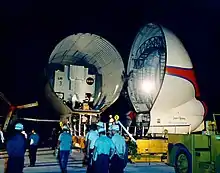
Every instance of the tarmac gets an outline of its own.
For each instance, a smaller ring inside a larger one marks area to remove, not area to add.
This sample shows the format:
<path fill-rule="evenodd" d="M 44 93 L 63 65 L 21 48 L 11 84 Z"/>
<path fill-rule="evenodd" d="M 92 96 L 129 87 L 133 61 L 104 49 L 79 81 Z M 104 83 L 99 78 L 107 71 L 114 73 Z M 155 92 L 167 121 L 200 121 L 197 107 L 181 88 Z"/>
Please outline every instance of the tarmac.
<path fill-rule="evenodd" d="M 59 173 L 61 172 L 57 161 L 51 150 L 47 149 L 39 149 L 37 159 L 36 166 L 34 167 L 28 167 L 29 161 L 28 157 L 28 153 L 26 153 L 25 164 L 24 173 Z M 148 172 L 157 173 L 175 173 L 174 169 L 162 163 L 137 163 L 133 164 L 128 164 L 125 170 L 125 173 L 144 173 Z M 78 151 L 73 151 L 69 159 L 68 166 L 68 173 L 84 173 L 86 172 L 86 168 L 82 166 L 82 162 L 83 154 Z M 6 157 L 7 155 L 0 152 L 0 172 L 4 172 L 4 160 L 3 156 Z"/>

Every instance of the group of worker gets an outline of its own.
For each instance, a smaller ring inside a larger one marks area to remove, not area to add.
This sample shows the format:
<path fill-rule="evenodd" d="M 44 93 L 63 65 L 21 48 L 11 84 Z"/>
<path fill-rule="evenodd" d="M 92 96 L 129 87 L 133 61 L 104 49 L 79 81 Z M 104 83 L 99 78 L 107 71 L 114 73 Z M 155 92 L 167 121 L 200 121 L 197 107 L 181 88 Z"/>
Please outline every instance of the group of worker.
<path fill-rule="evenodd" d="M 108 129 L 109 134 L 107 137 L 106 133 L 106 129 L 104 127 L 104 123 L 100 122 L 96 123 L 98 124 L 92 124 L 89 132 L 87 133 L 86 138 L 86 154 L 88 162 L 87 173 L 123 173 L 127 163 L 127 148 L 125 140 L 119 133 L 119 125 L 115 124 L 110 124 L 109 128 Z"/>
<path fill-rule="evenodd" d="M 108 129 L 109 134 L 107 137 L 106 128 L 104 128 L 104 123 L 100 122 L 96 124 L 92 124 L 90 130 L 86 136 L 86 155 L 88 162 L 87 173 L 123 173 L 127 163 L 127 148 L 125 140 L 119 133 L 119 125 L 111 123 Z M 39 137 L 34 130 L 28 140 L 26 135 L 23 134 L 24 127 L 21 123 L 15 124 L 14 132 L 7 141 L 6 146 L 7 152 L 9 157 L 8 158 L 6 173 L 23 173 L 25 153 L 27 146 L 27 141 L 29 141 L 29 146 L 30 166 L 34 166 L 36 161 L 37 146 L 39 142 Z M 67 165 L 70 152 L 72 148 L 72 136 L 70 133 L 70 129 L 65 124 L 62 129 L 62 133 L 59 135 L 58 144 L 59 154 L 58 158 L 61 170 L 62 173 L 67 173 Z"/>
<path fill-rule="evenodd" d="M 6 173 L 23 173 L 24 163 L 26 149 L 29 148 L 29 153 L 30 165 L 28 165 L 32 167 L 35 166 L 37 149 L 39 142 L 39 135 L 33 129 L 31 134 L 28 139 L 26 133 L 24 133 L 24 129 L 23 124 L 19 123 L 18 122 L 15 126 L 14 130 L 11 133 L 6 142 L 6 149 L 8 154 L 8 158 L 6 163 L 5 170 Z"/>
<path fill-rule="evenodd" d="M 33 129 L 31 134 L 28 139 L 27 134 L 24 134 L 24 128 L 22 124 L 18 122 L 15 126 L 13 133 L 11 134 L 6 143 L 6 149 L 8 154 L 8 158 L 6 166 L 5 173 L 23 173 L 25 154 L 27 148 L 29 148 L 29 151 L 30 167 L 34 167 L 35 165 L 36 159 L 36 155 L 39 142 L 39 136 Z M 72 148 L 72 137 L 67 126 L 63 126 L 62 130 L 64 131 L 59 135 L 58 143 L 59 153 L 59 160 L 60 166 L 62 173 L 66 173 L 67 164 L 70 152 Z"/>

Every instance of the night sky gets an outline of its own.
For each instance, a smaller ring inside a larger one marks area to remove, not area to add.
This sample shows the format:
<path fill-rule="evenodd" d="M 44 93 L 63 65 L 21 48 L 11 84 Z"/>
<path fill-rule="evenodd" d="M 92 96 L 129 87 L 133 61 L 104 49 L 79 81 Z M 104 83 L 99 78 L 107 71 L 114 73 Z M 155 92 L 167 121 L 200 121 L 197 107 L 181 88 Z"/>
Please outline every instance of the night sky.
<path fill-rule="evenodd" d="M 0 89 L 9 99 L 14 104 L 23 104 L 32 102 L 38 100 L 40 101 L 40 107 L 35 109 L 30 114 L 34 116 L 43 116 L 49 113 L 50 109 L 43 96 L 43 89 L 45 82 L 43 71 L 47 64 L 50 54 L 57 43 L 66 37 L 74 33 L 81 32 L 88 32 L 100 35 L 112 43 L 120 53 L 126 63 L 132 43 L 137 32 L 145 23 L 152 22 L 161 24 L 174 32 L 180 38 L 189 54 L 193 63 L 201 92 L 202 98 L 208 105 L 210 115 L 213 111 L 220 112 L 220 100 L 219 55 L 220 23 L 220 2 L 217 0 L 200 1 L 192 2 L 192 0 L 175 3 L 168 3 L 168 1 L 145 0 L 141 1 L 136 0 L 125 1 L 121 0 L 113 1 L 103 1 L 100 3 L 93 1 L 71 1 L 72 3 L 65 1 L 33 1 L 29 0 L 17 1 L 2 1 L 0 8 L 1 23 L 0 42 L 1 55 L 0 72 L 1 76 Z"/>

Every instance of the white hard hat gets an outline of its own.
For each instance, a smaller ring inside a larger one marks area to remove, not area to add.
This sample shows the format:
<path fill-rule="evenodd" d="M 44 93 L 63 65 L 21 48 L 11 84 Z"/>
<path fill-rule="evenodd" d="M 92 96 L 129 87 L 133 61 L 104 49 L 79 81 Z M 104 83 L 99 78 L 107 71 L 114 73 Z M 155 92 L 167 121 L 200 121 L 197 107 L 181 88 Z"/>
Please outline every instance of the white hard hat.
<path fill-rule="evenodd" d="M 21 130 L 22 132 L 23 128 L 23 125 L 21 123 L 17 123 L 15 126 L 15 130 Z"/>
<path fill-rule="evenodd" d="M 65 124 L 62 129 L 64 130 L 68 130 L 68 128 Z"/>
<path fill-rule="evenodd" d="M 98 129 L 98 132 L 101 133 L 101 132 L 105 132 L 105 129 L 103 128 Z"/>
<path fill-rule="evenodd" d="M 104 123 L 102 122 L 98 122 L 97 125 L 99 127 L 104 127 Z"/>
<path fill-rule="evenodd" d="M 115 131 L 119 131 L 119 125 L 112 125 L 112 130 Z"/>

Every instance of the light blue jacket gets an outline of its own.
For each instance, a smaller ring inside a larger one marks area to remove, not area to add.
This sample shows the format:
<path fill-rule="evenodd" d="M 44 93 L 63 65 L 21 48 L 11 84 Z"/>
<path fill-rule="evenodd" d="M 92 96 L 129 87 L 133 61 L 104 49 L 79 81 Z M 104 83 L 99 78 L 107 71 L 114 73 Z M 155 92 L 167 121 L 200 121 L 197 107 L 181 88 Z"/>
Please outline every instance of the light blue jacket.
<path fill-rule="evenodd" d="M 95 144 L 95 148 L 93 158 L 94 161 L 98 160 L 97 159 L 98 155 L 102 154 L 109 155 L 110 157 L 111 151 L 112 150 L 116 149 L 115 148 L 114 144 L 113 144 L 112 140 L 105 135 L 101 135 L 96 141 Z"/>
<path fill-rule="evenodd" d="M 117 133 L 113 136 L 112 137 L 112 141 L 115 146 L 116 151 L 115 155 L 116 153 L 121 159 L 125 159 L 124 158 L 126 151 L 126 144 L 125 140 L 122 136 Z"/>

